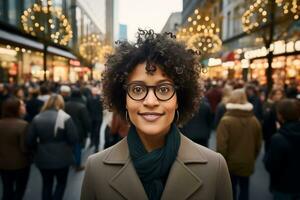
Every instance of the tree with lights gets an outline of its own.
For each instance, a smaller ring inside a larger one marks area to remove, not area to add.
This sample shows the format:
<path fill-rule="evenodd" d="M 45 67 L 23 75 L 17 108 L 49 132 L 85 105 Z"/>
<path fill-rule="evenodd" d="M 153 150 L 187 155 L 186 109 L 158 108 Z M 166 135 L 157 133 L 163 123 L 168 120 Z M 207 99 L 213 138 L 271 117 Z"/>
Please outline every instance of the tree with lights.
<path fill-rule="evenodd" d="M 273 83 L 272 74 L 272 70 L 273 52 L 270 47 L 273 42 L 278 40 L 287 34 L 287 30 L 292 26 L 295 20 L 299 20 L 300 10 L 300 0 L 255 0 L 244 13 L 242 19 L 243 28 L 244 32 L 248 33 L 252 33 L 256 32 L 262 37 L 265 48 L 268 50 L 267 58 L 268 62 L 268 68 L 266 69 L 267 83 L 268 91 L 270 91 L 272 87 Z M 280 30 L 276 27 L 280 25 Z M 258 31 L 263 30 L 265 31 Z"/>
<path fill-rule="evenodd" d="M 47 48 L 50 43 L 66 46 L 71 39 L 73 35 L 72 28 L 70 23 L 66 16 L 64 15 L 61 7 L 57 7 L 53 6 L 52 0 L 39 0 L 30 7 L 26 9 L 21 17 L 22 27 L 25 32 L 37 37 L 43 41 L 44 45 L 43 57 L 44 69 L 44 80 L 47 80 L 46 72 L 47 68 Z"/>

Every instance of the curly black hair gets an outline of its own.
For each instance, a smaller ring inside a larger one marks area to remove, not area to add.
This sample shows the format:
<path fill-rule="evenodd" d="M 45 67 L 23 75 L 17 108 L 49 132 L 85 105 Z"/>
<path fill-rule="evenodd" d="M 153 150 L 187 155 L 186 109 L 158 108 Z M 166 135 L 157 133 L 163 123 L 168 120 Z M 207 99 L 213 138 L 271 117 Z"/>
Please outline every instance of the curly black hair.
<path fill-rule="evenodd" d="M 128 76 L 138 64 L 146 62 L 146 71 L 151 74 L 155 70 L 157 66 L 172 79 L 178 88 L 176 92 L 178 101 L 178 110 L 180 114 L 179 120 L 177 122 L 178 124 L 182 124 L 192 117 L 194 113 L 198 111 L 199 103 L 202 93 L 202 86 L 200 83 L 200 79 L 201 65 L 199 61 L 199 53 L 189 49 L 182 43 L 176 41 L 174 35 L 170 33 L 158 34 L 151 30 L 143 30 L 139 29 L 136 43 L 130 43 L 125 41 L 119 42 L 121 41 L 116 42 L 116 52 L 112 55 L 108 56 L 105 69 L 103 73 L 102 81 L 103 85 L 103 98 L 104 106 L 109 109 L 118 112 L 125 120 L 126 110 L 126 92 L 123 88 L 127 81 Z"/>

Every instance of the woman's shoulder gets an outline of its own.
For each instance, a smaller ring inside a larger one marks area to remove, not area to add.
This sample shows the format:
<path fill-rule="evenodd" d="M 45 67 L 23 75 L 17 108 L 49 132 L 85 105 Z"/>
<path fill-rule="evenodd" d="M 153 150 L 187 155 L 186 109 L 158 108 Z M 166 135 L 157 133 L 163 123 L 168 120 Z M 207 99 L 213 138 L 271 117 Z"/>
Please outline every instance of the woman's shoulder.
<path fill-rule="evenodd" d="M 124 164 L 129 158 L 129 153 L 127 141 L 127 137 L 126 137 L 121 140 L 121 141 L 114 145 L 108 148 L 90 156 L 89 155 L 88 162 L 91 166 L 92 165 L 106 164 Z"/>
<path fill-rule="evenodd" d="M 181 146 L 178 153 L 178 157 L 185 162 L 190 163 L 188 162 L 193 162 L 208 163 L 208 162 L 212 163 L 217 162 L 217 163 L 221 160 L 219 159 L 223 159 L 222 155 L 208 148 L 198 144 L 189 139 L 185 136 L 181 134 Z"/>

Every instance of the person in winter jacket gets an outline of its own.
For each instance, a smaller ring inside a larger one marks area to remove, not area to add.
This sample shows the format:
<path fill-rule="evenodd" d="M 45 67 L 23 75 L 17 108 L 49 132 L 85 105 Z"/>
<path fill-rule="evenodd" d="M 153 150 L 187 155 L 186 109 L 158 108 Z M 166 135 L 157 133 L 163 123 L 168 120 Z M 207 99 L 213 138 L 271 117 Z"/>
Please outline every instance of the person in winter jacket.
<path fill-rule="evenodd" d="M 299 185 L 300 175 L 300 130 L 300 106 L 298 100 L 290 99 L 283 99 L 277 103 L 276 109 L 277 113 L 277 118 L 281 124 L 281 126 L 277 133 L 272 136 L 270 145 L 269 150 L 266 156 L 265 165 L 267 170 L 270 174 L 270 189 L 274 196 L 275 200 L 295 199 L 296 200 L 300 199 L 300 189 Z"/>
<path fill-rule="evenodd" d="M 212 114 L 210 106 L 208 102 L 204 97 L 200 102 L 200 107 L 198 112 L 194 115 L 192 119 L 191 119 L 180 129 L 183 134 L 196 143 L 206 147 L 208 147 L 208 142 L 212 129 L 213 123 Z"/>
<path fill-rule="evenodd" d="M 27 150 L 25 146 L 25 139 L 28 129 L 28 123 L 20 118 L 26 113 L 24 102 L 20 100 L 15 97 L 10 97 L 3 102 L 3 117 L 0 121 L 0 175 L 2 180 L 3 186 L 3 195 L 2 200 L 19 200 L 23 199 L 24 194 L 28 180 L 30 168 L 30 163 L 28 157 Z"/>
<path fill-rule="evenodd" d="M 86 139 L 91 132 L 92 125 L 89 113 L 87 108 L 86 103 L 83 99 L 81 92 L 78 88 L 72 88 L 71 98 L 69 100 L 66 104 L 65 109 L 66 113 L 70 115 L 76 126 L 79 139 L 78 143 L 76 144 L 74 148 L 75 156 L 75 168 L 78 172 L 84 169 L 84 167 L 81 163 L 81 158 L 82 148 L 84 148 L 85 147 Z"/>
<path fill-rule="evenodd" d="M 260 151 L 262 138 L 262 134 L 261 125 L 253 113 L 253 108 L 252 104 L 248 102 L 244 89 L 233 90 L 226 105 L 226 113 L 222 118 L 217 128 L 217 152 L 222 154 L 227 162 L 231 178 L 234 199 L 241 199 L 245 200 L 249 199 L 249 176 L 253 173 L 254 169 L 255 161 Z M 239 187 L 239 194 L 237 194 L 237 187 Z"/>
<path fill-rule="evenodd" d="M 28 147 L 35 152 L 34 161 L 41 173 L 43 181 L 42 198 L 43 200 L 54 199 L 62 199 L 63 197 L 66 186 L 69 166 L 73 164 L 74 160 L 72 149 L 75 143 L 77 143 L 78 139 L 76 128 L 71 117 L 63 111 L 64 103 L 62 96 L 60 95 L 52 94 L 44 105 L 40 113 L 33 119 L 28 136 L 27 141 Z M 53 182 L 56 177 L 56 187 L 53 193 Z"/>

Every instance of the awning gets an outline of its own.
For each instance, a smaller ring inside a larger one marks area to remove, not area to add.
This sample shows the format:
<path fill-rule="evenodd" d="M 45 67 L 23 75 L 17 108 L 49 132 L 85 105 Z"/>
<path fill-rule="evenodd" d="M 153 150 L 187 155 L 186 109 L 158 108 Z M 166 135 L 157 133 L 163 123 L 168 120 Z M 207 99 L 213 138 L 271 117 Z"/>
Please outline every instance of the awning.
<path fill-rule="evenodd" d="M 21 45 L 31 47 L 39 50 L 43 50 L 44 46 L 42 43 L 35 41 L 19 35 L 12 33 L 7 32 L 3 30 L 0 30 L 0 39 L 9 41 L 15 43 L 17 43 Z"/>
<path fill-rule="evenodd" d="M 235 51 L 228 51 L 230 52 L 225 52 L 222 56 L 221 58 L 223 62 L 232 61 L 234 61 L 236 56 L 234 52 Z"/>
<path fill-rule="evenodd" d="M 74 60 L 78 59 L 75 55 L 68 51 L 64 50 L 51 46 L 50 46 L 46 48 L 48 49 L 46 50 L 50 53 L 51 53 L 62 56 L 67 58 L 74 59 Z"/>

